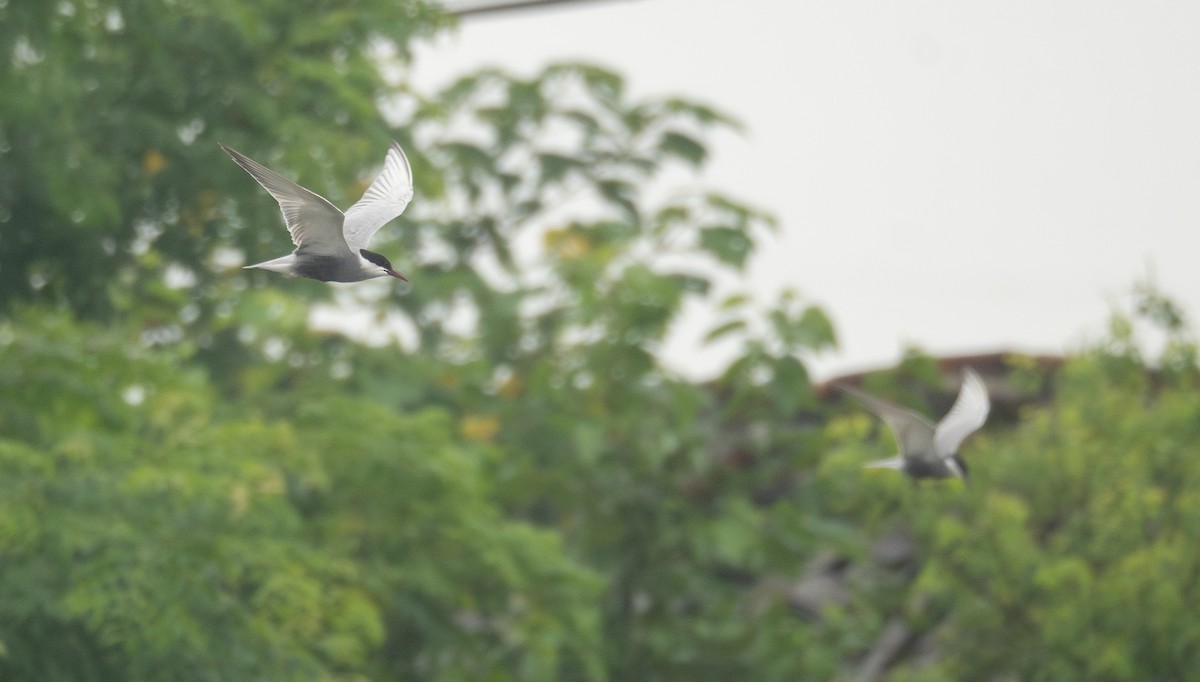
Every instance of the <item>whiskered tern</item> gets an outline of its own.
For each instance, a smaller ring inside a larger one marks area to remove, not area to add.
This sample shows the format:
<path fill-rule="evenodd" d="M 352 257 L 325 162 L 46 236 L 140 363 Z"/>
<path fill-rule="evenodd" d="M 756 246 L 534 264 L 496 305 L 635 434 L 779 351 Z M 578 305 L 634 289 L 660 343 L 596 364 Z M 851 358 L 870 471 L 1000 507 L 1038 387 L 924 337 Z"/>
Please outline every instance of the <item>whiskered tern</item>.
<path fill-rule="evenodd" d="M 901 450 L 898 456 L 865 464 L 869 468 L 884 468 L 900 470 L 914 479 L 956 477 L 964 480 L 967 475 L 967 466 L 957 452 L 964 439 L 984 425 L 990 409 L 990 403 L 986 387 L 976 372 L 968 368 L 964 372 L 962 386 L 953 407 L 937 425 L 920 414 L 847 386 L 837 386 L 883 420 L 892 431 Z"/>
<path fill-rule="evenodd" d="M 389 146 L 382 172 L 369 186 L 362 197 L 344 213 L 318 194 L 306 189 L 223 144 L 221 148 L 278 201 L 286 226 L 296 247 L 292 254 L 245 267 L 264 269 L 289 275 L 329 282 L 354 282 L 385 276 L 409 281 L 405 275 L 395 270 L 387 258 L 366 248 L 374 234 L 385 224 L 401 214 L 413 197 L 413 178 L 409 163 L 399 144 L 394 141 Z"/>

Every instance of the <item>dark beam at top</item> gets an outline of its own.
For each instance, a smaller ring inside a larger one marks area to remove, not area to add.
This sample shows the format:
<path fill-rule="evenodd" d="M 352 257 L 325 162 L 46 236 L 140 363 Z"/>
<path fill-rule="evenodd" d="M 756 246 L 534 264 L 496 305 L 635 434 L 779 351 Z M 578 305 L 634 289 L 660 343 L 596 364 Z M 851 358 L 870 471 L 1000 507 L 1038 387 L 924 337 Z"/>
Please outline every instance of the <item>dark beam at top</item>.
<path fill-rule="evenodd" d="M 474 16 L 482 16 L 517 10 L 524 10 L 541 9 L 575 3 L 587 2 L 592 3 L 606 0 L 497 0 L 493 2 L 461 3 L 456 3 L 446 8 L 451 12 L 461 17 Z M 464 6 L 455 9 L 455 4 Z"/>

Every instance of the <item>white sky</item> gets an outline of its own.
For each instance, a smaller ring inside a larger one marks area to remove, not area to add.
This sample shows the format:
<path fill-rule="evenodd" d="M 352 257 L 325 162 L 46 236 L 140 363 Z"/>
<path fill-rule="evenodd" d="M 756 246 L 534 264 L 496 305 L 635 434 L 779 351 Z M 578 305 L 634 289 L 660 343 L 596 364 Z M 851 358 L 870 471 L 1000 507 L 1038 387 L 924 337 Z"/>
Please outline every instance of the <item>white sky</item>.
<path fill-rule="evenodd" d="M 834 316 L 840 349 L 809 364 L 819 377 L 895 362 L 906 343 L 940 354 L 1010 349 L 1063 352 L 1099 335 L 1111 307 L 1151 267 L 1160 286 L 1195 316 L 1200 307 L 1200 25 L 1200 3 L 1091 1 L 1029 2 L 872 2 L 749 0 L 625 0 L 466 18 L 457 33 L 419 51 L 411 78 L 421 87 L 435 87 L 478 65 L 498 65 L 527 75 L 550 61 L 583 58 L 623 73 L 636 97 L 679 94 L 715 105 L 743 121 L 748 134 L 715 136 L 710 167 L 696 180 L 767 209 L 780 217 L 782 232 L 754 260 L 747 284 L 768 301 L 780 287 L 793 286 Z M 699 337 L 711 320 L 693 309 L 667 353 L 668 363 L 704 377 L 721 368 L 722 360 L 679 339 Z"/>

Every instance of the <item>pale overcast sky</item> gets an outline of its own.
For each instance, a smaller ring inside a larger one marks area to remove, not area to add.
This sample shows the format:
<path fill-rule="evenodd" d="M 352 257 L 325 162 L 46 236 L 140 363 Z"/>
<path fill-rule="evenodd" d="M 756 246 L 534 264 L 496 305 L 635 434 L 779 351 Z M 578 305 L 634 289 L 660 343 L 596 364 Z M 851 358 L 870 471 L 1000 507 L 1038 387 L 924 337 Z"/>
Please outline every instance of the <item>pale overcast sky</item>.
<path fill-rule="evenodd" d="M 428 88 L 476 66 L 495 65 L 528 74 L 552 60 L 585 59 L 622 72 L 636 96 L 680 94 L 716 105 L 744 122 L 747 135 L 717 135 L 710 167 L 695 182 L 735 194 L 778 215 L 782 233 L 754 261 L 749 283 L 766 300 L 780 287 L 793 286 L 834 316 L 841 347 L 811 363 L 820 377 L 894 362 L 909 342 L 941 355 L 1005 349 L 1063 352 L 1099 335 L 1111 306 L 1151 265 L 1162 288 L 1179 299 L 1194 318 L 1200 310 L 1200 22 L 1200 3 L 1088 1 L 1036 2 L 785 2 L 778 0 L 615 0 L 465 19 L 456 33 L 418 52 L 412 78 Z M 720 360 L 678 341 L 667 350 L 668 361 L 701 377 L 718 368 Z M 681 324 L 682 337 L 696 337 L 709 320 L 694 310 Z"/>

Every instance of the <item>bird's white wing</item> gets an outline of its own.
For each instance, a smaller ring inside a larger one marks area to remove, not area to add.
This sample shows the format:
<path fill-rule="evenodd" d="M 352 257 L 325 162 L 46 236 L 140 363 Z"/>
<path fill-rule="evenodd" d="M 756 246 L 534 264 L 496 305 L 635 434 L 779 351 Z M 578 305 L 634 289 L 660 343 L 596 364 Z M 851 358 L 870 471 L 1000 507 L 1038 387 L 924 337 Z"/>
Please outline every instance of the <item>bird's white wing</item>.
<path fill-rule="evenodd" d="M 343 213 L 322 197 L 304 188 L 227 146 L 220 145 L 223 150 L 278 201 L 285 223 L 299 254 L 346 256 L 348 249 L 342 234 Z"/>
<path fill-rule="evenodd" d="M 894 433 L 900 449 L 900 454 L 906 457 L 927 458 L 935 458 L 934 445 L 934 437 L 935 427 L 928 419 L 914 412 L 848 386 L 838 385 L 839 389 L 849 394 L 883 420 Z"/>
<path fill-rule="evenodd" d="M 412 171 L 405 154 L 399 144 L 392 140 L 381 173 L 368 188 L 361 199 L 348 209 L 345 215 L 344 236 L 348 245 L 355 253 L 367 247 L 374 234 L 384 225 L 402 213 L 414 195 Z"/>
<path fill-rule="evenodd" d="M 985 422 L 990 409 L 990 402 L 986 387 L 976 372 L 968 368 L 964 372 L 963 383 L 956 401 L 950 410 L 937 426 L 934 437 L 937 454 L 943 457 L 949 457 L 957 453 L 958 449 L 967 436 L 979 429 Z"/>

